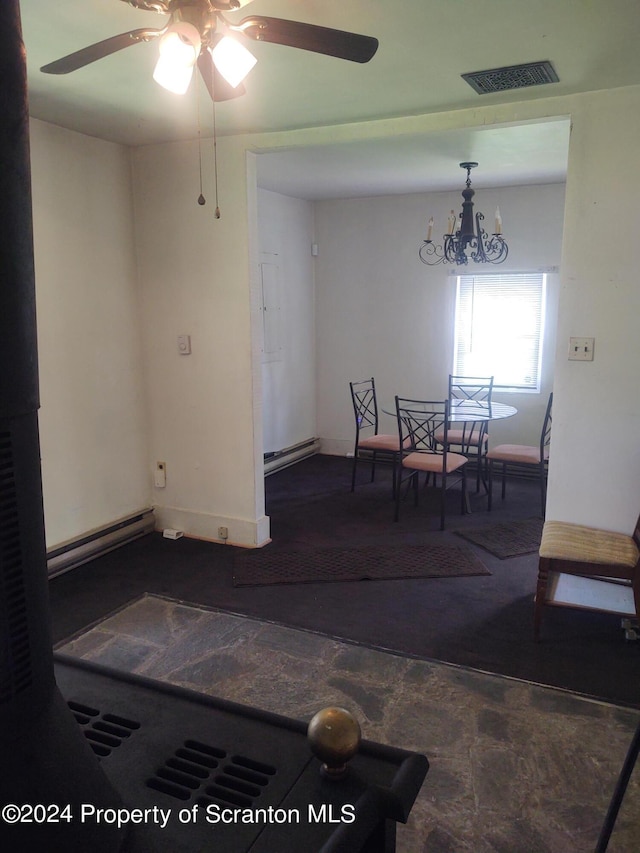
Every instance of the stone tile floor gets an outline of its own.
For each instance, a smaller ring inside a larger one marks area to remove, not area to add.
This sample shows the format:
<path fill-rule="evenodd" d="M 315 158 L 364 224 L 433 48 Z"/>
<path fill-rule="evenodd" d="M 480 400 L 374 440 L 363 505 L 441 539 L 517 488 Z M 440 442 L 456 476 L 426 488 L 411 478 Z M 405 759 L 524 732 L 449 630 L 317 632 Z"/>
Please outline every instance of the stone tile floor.
<path fill-rule="evenodd" d="M 329 704 L 346 707 L 359 718 L 364 738 L 427 754 L 431 766 L 407 825 L 398 827 L 398 853 L 588 853 L 594 849 L 617 776 L 640 716 L 638 712 L 555 689 L 438 662 L 416 659 L 335 640 L 325 636 L 147 594 L 58 648 L 65 653 L 303 720 Z M 640 770 L 634 772 L 607 853 L 634 853 L 640 849 Z"/>

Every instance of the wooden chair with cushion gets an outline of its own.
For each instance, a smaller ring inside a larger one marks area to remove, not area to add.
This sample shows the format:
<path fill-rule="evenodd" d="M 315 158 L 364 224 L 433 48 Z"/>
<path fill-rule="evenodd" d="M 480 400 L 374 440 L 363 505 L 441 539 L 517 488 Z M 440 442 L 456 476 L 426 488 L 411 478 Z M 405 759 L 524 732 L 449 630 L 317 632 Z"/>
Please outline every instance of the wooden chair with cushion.
<path fill-rule="evenodd" d="M 479 491 L 488 445 L 489 438 L 486 423 L 472 423 L 464 424 L 460 427 L 448 427 L 448 450 L 454 449 L 468 457 L 475 457 L 476 467 L 476 490 Z M 467 400 L 485 403 L 490 403 L 492 398 L 494 377 L 473 377 L 454 375 L 449 375 L 449 400 Z M 438 439 L 443 439 L 441 434 Z"/>
<path fill-rule="evenodd" d="M 375 467 L 377 461 L 390 461 L 394 466 L 394 484 L 395 482 L 395 465 L 397 461 L 399 446 L 398 436 L 394 434 L 382 434 L 378 432 L 379 424 L 378 409 L 374 377 L 370 379 L 350 382 L 350 387 L 355 419 L 356 429 L 353 458 L 351 491 L 355 491 L 357 466 L 359 461 L 365 462 L 371 465 L 371 483 L 375 478 Z"/>
<path fill-rule="evenodd" d="M 449 401 L 424 401 L 395 397 L 398 426 L 398 442 L 402 447 L 396 478 L 395 493 L 396 500 L 395 521 L 399 519 L 401 488 L 403 481 L 410 481 L 414 495 L 414 504 L 418 505 L 419 485 L 419 475 L 423 472 L 427 474 L 427 485 L 433 473 L 436 484 L 440 476 L 440 529 L 445 530 L 445 504 L 446 490 L 457 482 L 461 484 L 462 513 L 467 510 L 466 477 L 465 467 L 468 460 L 466 456 L 448 451 L 448 431 Z M 451 479 L 452 475 L 458 475 L 455 479 Z"/>
<path fill-rule="evenodd" d="M 620 605 L 604 606 L 604 596 L 600 595 L 594 602 L 584 599 L 582 604 L 576 597 L 571 601 L 559 600 L 555 593 L 558 578 L 562 575 L 569 575 L 592 579 L 603 584 L 624 586 L 632 592 L 631 610 L 635 604 L 635 613 L 640 616 L 640 516 L 632 534 L 628 535 L 575 524 L 555 521 L 545 521 L 539 552 L 539 564 L 534 615 L 534 639 L 539 640 L 543 606 L 548 605 L 577 607 L 629 615 L 629 608 L 623 609 Z"/>
<path fill-rule="evenodd" d="M 507 469 L 508 465 L 527 466 L 535 466 L 538 470 L 540 484 L 541 514 L 544 519 L 545 514 L 547 474 L 551 434 L 553 393 L 551 393 L 548 400 L 539 443 L 537 446 L 510 444 L 503 444 L 489 450 L 486 457 L 488 464 L 489 485 L 488 494 L 488 510 L 492 510 L 493 486 L 493 469 L 494 463 L 502 463 L 502 487 L 501 496 L 504 501 L 506 494 L 506 481 Z"/>

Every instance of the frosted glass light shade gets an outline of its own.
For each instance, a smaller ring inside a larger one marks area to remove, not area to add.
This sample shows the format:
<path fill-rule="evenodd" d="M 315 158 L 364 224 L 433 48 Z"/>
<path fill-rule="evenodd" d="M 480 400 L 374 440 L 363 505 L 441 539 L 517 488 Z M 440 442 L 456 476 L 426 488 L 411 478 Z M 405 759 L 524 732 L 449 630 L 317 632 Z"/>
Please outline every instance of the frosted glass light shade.
<path fill-rule="evenodd" d="M 166 89 L 177 94 L 184 94 L 187 90 L 193 74 L 194 66 L 200 52 L 201 42 L 199 33 L 194 26 L 186 22 L 178 22 L 171 25 L 159 40 L 159 58 L 152 77 Z"/>
<path fill-rule="evenodd" d="M 251 70 L 257 61 L 250 51 L 234 39 L 225 35 L 210 51 L 214 63 L 218 71 L 233 88 L 237 87 L 244 79 Z"/>

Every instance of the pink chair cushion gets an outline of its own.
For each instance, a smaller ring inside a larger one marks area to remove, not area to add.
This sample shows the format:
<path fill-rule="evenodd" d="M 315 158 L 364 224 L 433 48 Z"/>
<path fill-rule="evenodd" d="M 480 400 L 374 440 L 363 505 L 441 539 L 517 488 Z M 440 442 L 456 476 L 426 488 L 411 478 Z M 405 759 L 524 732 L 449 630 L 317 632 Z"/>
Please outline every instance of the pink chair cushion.
<path fill-rule="evenodd" d="M 448 429 L 447 438 L 449 445 L 454 444 L 459 445 L 463 444 L 477 447 L 480 443 L 480 429 L 474 428 L 472 432 L 469 430 L 464 431 L 461 429 Z M 440 433 L 435 435 L 437 439 L 442 442 L 445 433 Z M 488 440 L 488 434 L 485 433 L 482 439 L 482 443 L 486 444 Z"/>
<path fill-rule="evenodd" d="M 540 447 L 519 445 L 503 444 L 491 449 L 487 454 L 487 459 L 497 461 L 536 465 L 540 463 Z M 544 459 L 548 459 L 548 449 L 545 449 Z"/>
<path fill-rule="evenodd" d="M 399 439 L 397 436 L 386 434 L 379 434 L 365 438 L 361 438 L 358 442 L 358 447 L 362 449 L 377 450 L 384 450 L 396 452 L 399 451 Z"/>
<path fill-rule="evenodd" d="M 409 454 L 403 458 L 402 465 L 407 468 L 417 470 L 433 473 L 443 473 L 443 466 L 444 454 L 414 452 Z M 452 453 L 448 453 L 446 457 L 446 473 L 450 473 L 458 469 L 468 462 L 467 458 L 463 455 Z"/>

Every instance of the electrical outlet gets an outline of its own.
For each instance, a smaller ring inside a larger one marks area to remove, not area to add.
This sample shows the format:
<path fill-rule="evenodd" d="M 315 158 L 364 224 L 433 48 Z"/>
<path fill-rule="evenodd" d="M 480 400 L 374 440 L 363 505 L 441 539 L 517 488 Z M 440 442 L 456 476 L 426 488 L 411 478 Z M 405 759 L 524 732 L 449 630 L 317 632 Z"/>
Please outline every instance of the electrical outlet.
<path fill-rule="evenodd" d="M 569 360 L 592 361 L 594 357 L 594 347 L 595 339 L 583 337 L 571 337 L 569 343 L 569 349 L 568 358 Z"/>
<path fill-rule="evenodd" d="M 191 354 L 191 339 L 190 335 L 182 334 L 184 335 L 178 335 L 178 350 L 181 355 L 187 355 Z"/>
<path fill-rule="evenodd" d="M 166 466 L 164 462 L 158 461 L 155 468 L 154 475 L 154 483 L 155 487 L 160 488 L 164 488 L 166 485 Z"/>
<path fill-rule="evenodd" d="M 218 529 L 218 535 L 219 539 L 224 540 L 228 539 L 228 528 L 225 526 L 220 526 Z"/>

